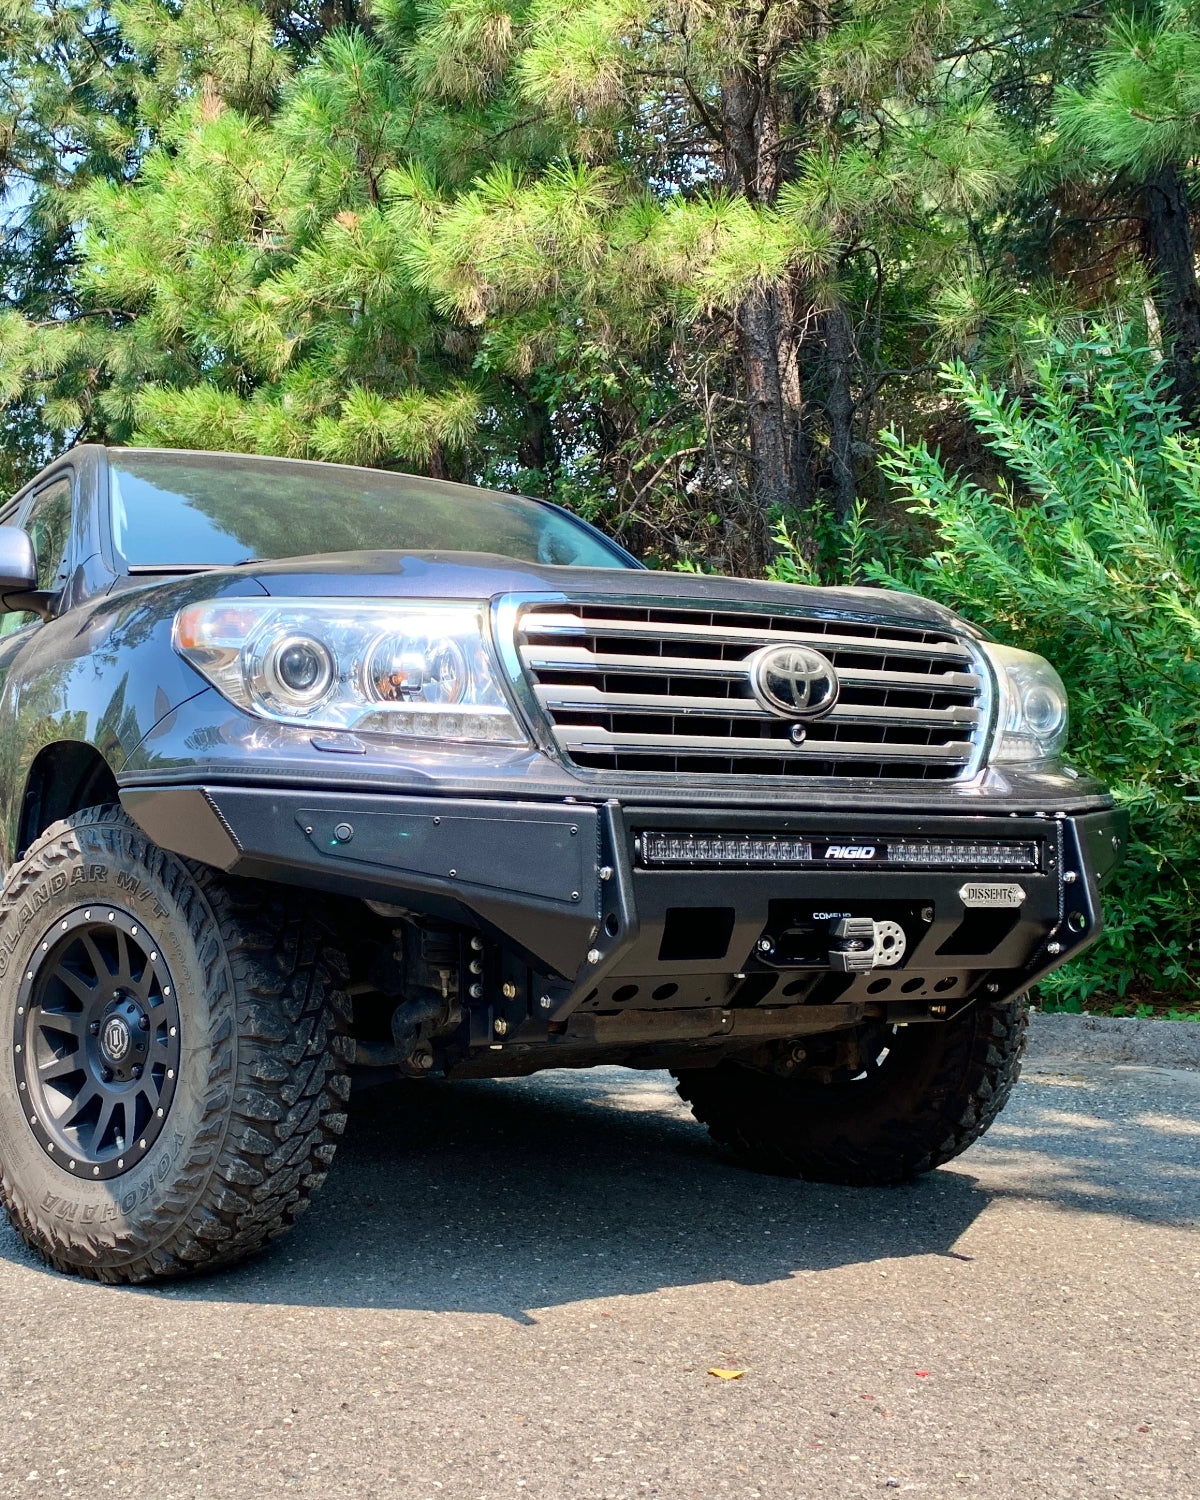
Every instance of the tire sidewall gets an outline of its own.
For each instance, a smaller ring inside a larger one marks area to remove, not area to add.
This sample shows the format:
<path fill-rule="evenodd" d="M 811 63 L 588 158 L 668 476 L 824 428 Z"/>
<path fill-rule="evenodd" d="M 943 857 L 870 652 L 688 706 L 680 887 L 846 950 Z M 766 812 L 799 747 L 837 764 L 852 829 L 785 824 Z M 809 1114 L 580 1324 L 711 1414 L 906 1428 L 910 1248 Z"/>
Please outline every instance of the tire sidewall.
<path fill-rule="evenodd" d="M 237 1033 L 232 979 L 215 919 L 193 874 L 179 860 L 149 844 L 115 808 L 107 817 L 84 814 L 52 830 L 11 870 L 0 903 L 0 1040 L 5 1054 L 0 1070 L 0 1179 L 7 1202 L 56 1260 L 94 1267 L 99 1247 L 110 1265 L 142 1258 L 176 1234 L 206 1185 L 223 1143 L 235 1077 Z M 141 925 L 165 958 L 180 1013 L 180 1056 L 174 1096 L 162 1128 L 139 1162 L 121 1175 L 101 1182 L 80 1178 L 50 1158 L 32 1133 L 17 1082 L 13 1047 L 19 991 L 34 955 L 64 916 L 86 907 L 122 911 Z"/>

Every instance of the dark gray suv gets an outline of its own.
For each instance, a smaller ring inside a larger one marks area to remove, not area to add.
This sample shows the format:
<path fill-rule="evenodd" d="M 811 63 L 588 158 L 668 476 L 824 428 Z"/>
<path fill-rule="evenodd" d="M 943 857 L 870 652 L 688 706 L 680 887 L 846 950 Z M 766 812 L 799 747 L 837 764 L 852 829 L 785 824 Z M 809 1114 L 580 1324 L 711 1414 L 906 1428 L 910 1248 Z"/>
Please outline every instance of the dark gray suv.
<path fill-rule="evenodd" d="M 602 1063 L 668 1069 L 714 1137 L 765 1169 L 863 1186 L 900 1181 L 956 1156 L 992 1122 L 1019 1071 L 1028 985 L 1098 937 L 1098 886 L 1115 863 L 1125 830 L 1104 789 L 1060 764 L 1068 713 L 1060 679 L 1042 658 L 993 644 L 948 611 L 915 597 L 872 590 L 826 590 L 649 571 L 591 527 L 549 504 L 407 476 L 292 460 L 81 446 L 54 463 L 0 513 L 0 791 L 6 875 L 0 912 L 0 1004 L 9 1045 L 0 1090 L 0 1190 L 18 1232 L 57 1267 L 121 1282 L 231 1265 L 291 1224 L 330 1165 L 356 1068 L 415 1079 L 511 1076 Z"/>

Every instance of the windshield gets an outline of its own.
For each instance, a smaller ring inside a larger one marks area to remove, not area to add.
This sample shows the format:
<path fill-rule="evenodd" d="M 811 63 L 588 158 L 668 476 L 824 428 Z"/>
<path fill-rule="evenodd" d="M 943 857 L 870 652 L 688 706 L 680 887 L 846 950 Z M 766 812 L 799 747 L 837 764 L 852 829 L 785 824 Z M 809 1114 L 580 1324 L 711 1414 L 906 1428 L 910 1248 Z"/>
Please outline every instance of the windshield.
<path fill-rule="evenodd" d="M 114 547 L 129 566 L 158 568 L 212 566 L 357 550 L 426 550 L 491 553 L 521 561 L 606 568 L 637 567 L 633 559 L 568 513 L 516 496 L 413 476 L 310 462 L 182 452 L 109 450 Z"/>

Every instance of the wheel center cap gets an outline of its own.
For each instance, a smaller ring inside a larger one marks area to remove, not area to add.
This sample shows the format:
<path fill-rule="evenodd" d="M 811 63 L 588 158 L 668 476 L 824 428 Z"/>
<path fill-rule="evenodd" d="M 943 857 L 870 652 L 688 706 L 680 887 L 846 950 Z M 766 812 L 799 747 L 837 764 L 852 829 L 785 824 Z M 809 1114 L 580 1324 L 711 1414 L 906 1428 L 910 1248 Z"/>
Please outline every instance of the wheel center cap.
<path fill-rule="evenodd" d="M 101 1049 L 106 1059 L 114 1065 L 119 1065 L 127 1055 L 132 1044 L 132 1035 L 129 1025 L 123 1016 L 114 1013 L 105 1021 L 101 1035 Z"/>

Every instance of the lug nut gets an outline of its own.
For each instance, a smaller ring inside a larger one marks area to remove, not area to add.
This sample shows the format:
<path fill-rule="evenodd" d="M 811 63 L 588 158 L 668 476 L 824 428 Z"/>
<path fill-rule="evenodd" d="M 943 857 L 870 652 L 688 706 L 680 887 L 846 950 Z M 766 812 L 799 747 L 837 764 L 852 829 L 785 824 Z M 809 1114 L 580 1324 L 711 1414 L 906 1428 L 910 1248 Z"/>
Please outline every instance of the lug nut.
<path fill-rule="evenodd" d="M 144 1014 L 139 1017 L 138 1024 L 139 1030 L 146 1031 L 149 1029 L 149 1018 Z"/>
<path fill-rule="evenodd" d="M 131 1071 L 134 1079 L 140 1079 L 144 1070 L 141 1065 L 134 1065 Z"/>
<path fill-rule="evenodd" d="M 108 1083 L 112 1081 L 113 1075 L 110 1069 L 104 1068 L 101 1073 L 102 1081 Z"/>
<path fill-rule="evenodd" d="M 90 1023 L 89 1030 L 90 1034 L 94 1036 L 99 1034 L 100 1030 L 100 1025 L 99 1021 L 94 1020 Z"/>

